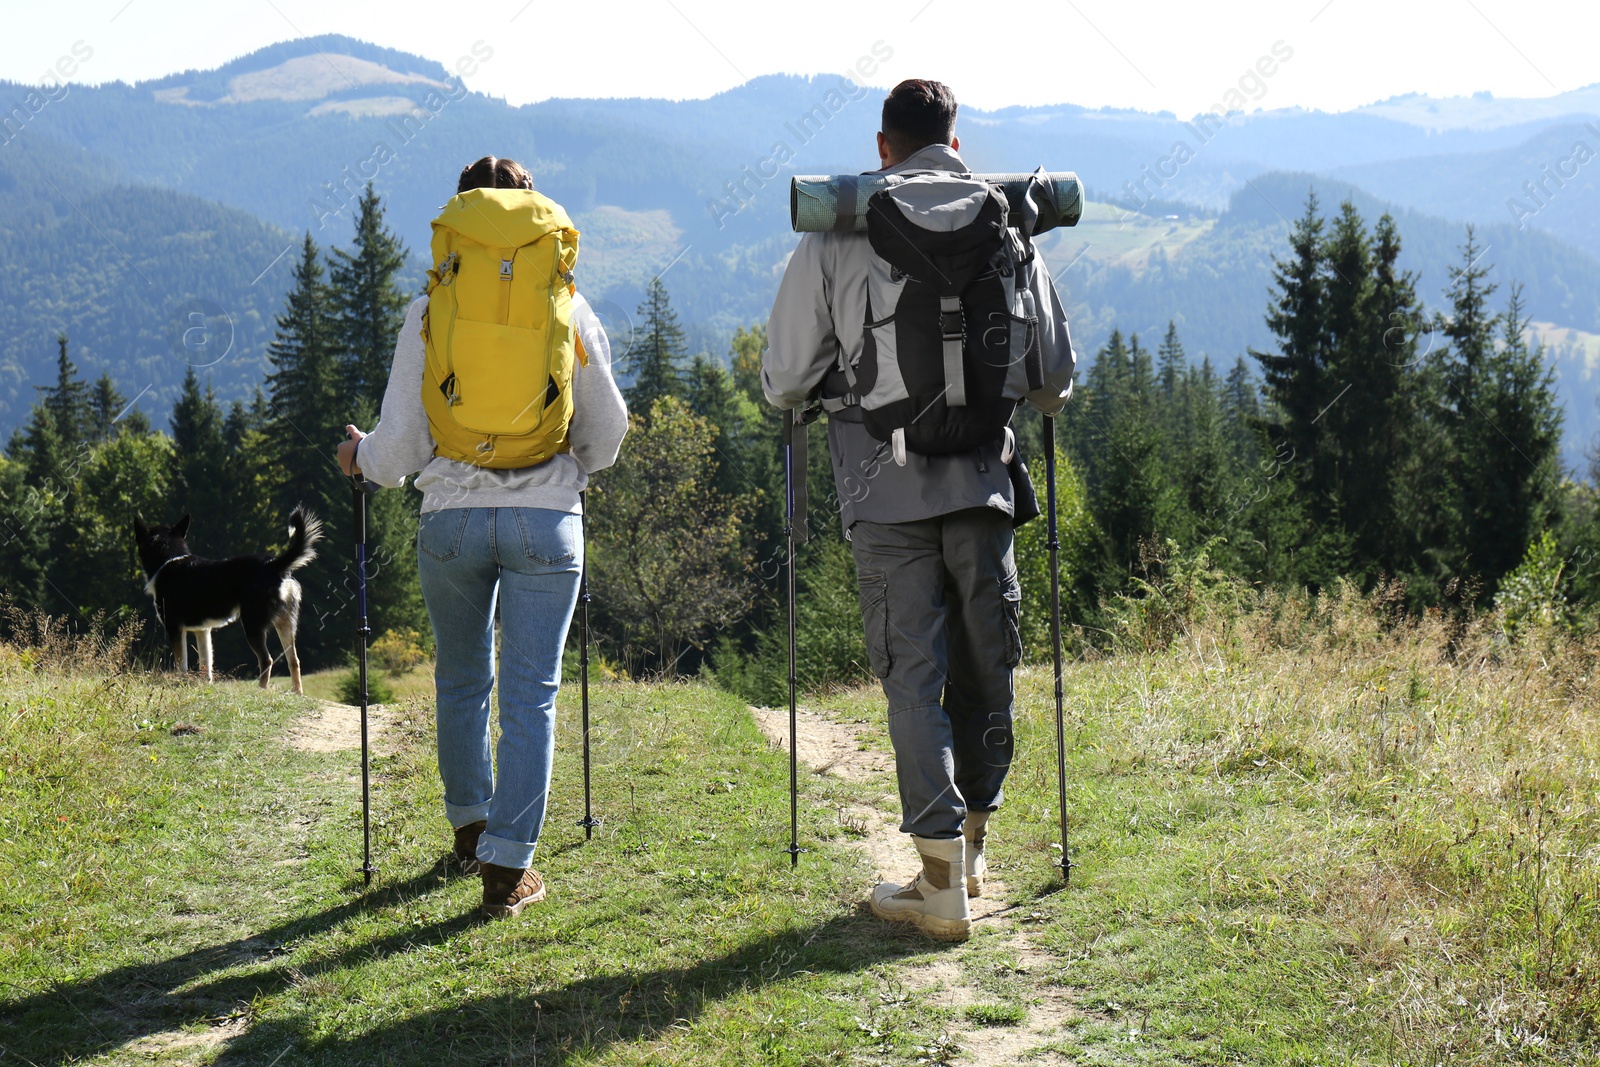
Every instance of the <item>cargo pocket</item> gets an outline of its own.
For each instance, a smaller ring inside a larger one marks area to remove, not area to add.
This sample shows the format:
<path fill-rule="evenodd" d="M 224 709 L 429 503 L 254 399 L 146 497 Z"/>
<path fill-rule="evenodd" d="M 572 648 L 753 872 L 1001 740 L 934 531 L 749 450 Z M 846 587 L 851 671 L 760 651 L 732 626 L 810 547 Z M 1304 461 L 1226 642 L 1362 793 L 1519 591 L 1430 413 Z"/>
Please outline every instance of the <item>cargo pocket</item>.
<path fill-rule="evenodd" d="M 1005 665 L 1015 668 L 1022 658 L 1022 641 L 1020 632 L 1021 590 L 1017 573 L 1013 571 L 1000 580 L 1003 637 L 1005 644 Z"/>
<path fill-rule="evenodd" d="M 464 528 L 469 514 L 466 508 L 448 508 L 423 514 L 420 519 L 417 538 L 420 551 L 440 562 L 450 561 L 459 554 Z"/>
<path fill-rule="evenodd" d="M 893 662 L 889 640 L 889 624 L 886 576 L 881 574 L 861 573 L 858 580 L 860 604 L 865 633 L 865 641 L 871 668 L 875 676 L 881 679 L 889 675 Z"/>

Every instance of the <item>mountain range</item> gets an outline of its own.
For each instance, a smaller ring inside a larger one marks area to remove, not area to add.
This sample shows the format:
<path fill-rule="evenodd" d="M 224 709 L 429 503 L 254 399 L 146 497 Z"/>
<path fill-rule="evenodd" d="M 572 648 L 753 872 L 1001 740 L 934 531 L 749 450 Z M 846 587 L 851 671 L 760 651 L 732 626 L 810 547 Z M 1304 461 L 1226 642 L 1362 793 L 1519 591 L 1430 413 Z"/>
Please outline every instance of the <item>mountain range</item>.
<path fill-rule="evenodd" d="M 227 399 L 249 395 L 266 371 L 265 347 L 303 234 L 328 247 L 348 244 L 359 188 L 371 180 L 410 251 L 412 285 L 426 266 L 429 224 L 465 162 L 490 153 L 524 161 L 541 189 L 567 206 L 583 233 L 579 280 L 624 350 L 643 286 L 660 274 L 695 346 L 721 355 L 735 327 L 764 320 L 789 249 L 787 180 L 794 174 L 852 172 L 874 167 L 879 94 L 836 77 L 767 76 L 704 100 L 556 99 L 519 107 L 467 90 L 459 75 L 499 61 L 483 41 L 449 65 L 337 35 L 280 42 L 209 71 L 188 71 L 137 84 L 36 86 L 0 81 L 0 206 L 0 299 L 8 326 L 0 335 L 0 433 L 17 426 L 52 373 L 57 332 L 70 335 L 74 357 L 90 376 L 105 370 L 159 422 L 191 364 Z M 1313 189 L 1327 214 L 1348 197 L 1369 221 L 1393 213 L 1421 294 L 1435 308 L 1470 223 L 1502 288 L 1519 281 L 1557 374 L 1568 417 L 1563 455 L 1576 468 L 1600 424 L 1594 400 L 1600 381 L 1600 85 L 1538 100 L 1404 96 L 1336 115 L 1299 109 L 1241 110 L 1271 102 L 1270 75 L 1240 83 L 1240 111 L 1191 117 L 1066 105 L 961 111 L 962 155 L 976 171 L 1076 170 L 1090 201 L 1081 224 L 1042 240 L 1086 360 L 1114 327 L 1153 339 L 1174 320 L 1191 356 L 1225 364 L 1272 341 L 1264 324 L 1272 262 Z M 884 46 L 877 77 L 888 83 L 910 74 Z M 1292 49 L 1274 49 L 1275 65 L 1293 63 Z"/>

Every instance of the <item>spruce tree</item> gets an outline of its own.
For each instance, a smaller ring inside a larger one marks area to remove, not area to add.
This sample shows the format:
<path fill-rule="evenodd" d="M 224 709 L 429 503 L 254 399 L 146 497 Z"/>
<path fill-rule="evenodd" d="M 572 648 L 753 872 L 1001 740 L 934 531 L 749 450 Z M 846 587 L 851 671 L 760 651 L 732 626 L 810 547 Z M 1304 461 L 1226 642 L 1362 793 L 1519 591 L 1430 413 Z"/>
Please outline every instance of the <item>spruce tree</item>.
<path fill-rule="evenodd" d="M 228 446 L 224 436 L 223 416 L 210 384 L 202 393 L 193 366 L 187 369 L 179 399 L 174 406 L 170 422 L 173 443 L 172 468 L 169 479 L 171 498 L 171 522 L 186 511 L 203 519 L 195 532 L 199 539 L 212 545 L 223 555 L 232 554 L 225 531 L 214 526 L 208 530 L 204 519 L 208 517 L 223 518 L 223 488 Z"/>
<path fill-rule="evenodd" d="M 406 251 L 399 237 L 385 226 L 382 202 L 369 182 L 359 202 L 353 250 L 334 249 L 331 254 L 328 288 L 334 338 L 343 370 L 344 389 L 351 402 L 350 418 L 377 412 L 388 377 L 397 337 L 404 320 L 408 298 L 395 282 L 404 266 Z"/>
<path fill-rule="evenodd" d="M 381 200 L 369 182 L 360 201 L 353 249 L 332 251 L 328 286 L 332 330 L 344 381 L 340 395 L 346 406 L 340 421 L 368 427 L 377 421 L 398 335 L 404 323 L 408 299 L 397 280 L 404 266 L 405 249 L 399 238 L 385 226 Z M 404 489 L 377 493 L 368 499 L 369 557 L 374 561 L 368 586 L 370 623 L 376 635 L 392 630 L 422 633 L 427 627 L 418 578 L 415 542 L 421 495 Z"/>
<path fill-rule="evenodd" d="M 260 540 L 264 533 L 282 528 L 285 516 L 273 514 L 271 458 L 268 405 L 263 391 L 258 387 L 250 404 L 234 401 L 223 424 L 222 434 L 225 444 L 217 493 L 222 513 L 223 543 L 232 546 L 251 546 Z"/>
<path fill-rule="evenodd" d="M 94 385 L 89 402 L 92 437 L 96 442 L 108 440 L 116 433 L 115 421 L 126 405 L 126 398 L 117 388 L 108 371 L 104 372 Z"/>
<path fill-rule="evenodd" d="M 327 538 L 317 560 L 299 575 L 306 594 L 301 616 L 302 656 L 314 664 L 326 664 L 336 651 L 347 646 L 353 618 L 353 577 L 349 574 L 348 555 L 334 546 L 349 545 L 351 505 L 347 481 L 340 472 L 332 454 L 349 416 L 333 335 L 328 296 L 318 249 L 308 232 L 293 274 L 293 286 L 276 321 L 276 331 L 268 350 L 273 370 L 268 374 L 267 496 L 275 529 L 280 531 L 294 505 L 306 504 L 324 521 Z"/>
<path fill-rule="evenodd" d="M 1162 398 L 1167 411 L 1180 410 L 1179 395 L 1187 364 L 1187 358 L 1175 322 L 1170 320 L 1166 333 L 1158 349 L 1159 378 Z"/>
<path fill-rule="evenodd" d="M 1521 562 L 1529 545 L 1554 523 L 1561 498 L 1559 450 L 1563 417 L 1556 394 L 1552 368 L 1546 364 L 1544 345 L 1528 346 L 1528 322 L 1520 286 L 1513 285 L 1507 309 L 1501 317 L 1501 342 L 1486 355 L 1476 419 L 1470 422 L 1472 497 L 1483 502 L 1474 528 L 1468 531 L 1467 549 L 1485 580 L 1485 596 L 1492 595 L 1500 580 Z"/>
<path fill-rule="evenodd" d="M 293 287 L 276 322 L 276 332 L 268 350 L 273 369 L 268 375 L 270 427 L 275 448 L 278 483 L 274 495 L 284 511 L 309 488 L 329 478 L 332 449 L 344 424 L 344 404 L 324 273 L 316 244 L 307 233 L 293 276 Z"/>
<path fill-rule="evenodd" d="M 1318 214 L 1318 202 L 1314 192 L 1308 196 L 1305 211 L 1290 233 L 1291 257 L 1275 261 L 1274 284 L 1278 292 L 1267 315 L 1267 324 L 1279 341 L 1279 353 L 1250 352 L 1263 369 L 1264 390 L 1274 406 L 1268 432 L 1275 444 L 1281 440 L 1298 462 L 1316 454 L 1318 441 L 1317 418 L 1332 397 L 1327 388 L 1325 355 L 1327 335 L 1326 318 L 1327 290 L 1323 217 Z"/>
<path fill-rule="evenodd" d="M 1401 243 L 1392 217 L 1383 215 L 1370 239 L 1354 207 L 1346 200 L 1328 241 L 1329 283 L 1327 307 L 1329 398 L 1320 418 L 1317 495 L 1336 508 L 1348 540 L 1353 577 L 1371 580 L 1406 569 L 1412 560 L 1396 512 L 1396 495 L 1409 423 L 1416 415 L 1407 381 L 1416 347 L 1414 324 L 1421 316 L 1412 276 L 1397 269 Z"/>
<path fill-rule="evenodd" d="M 1105 539 L 1107 554 L 1105 580 L 1107 588 L 1121 587 L 1129 575 L 1142 569 L 1141 545 L 1169 534 L 1173 497 L 1157 410 L 1158 388 L 1151 356 L 1134 334 L 1125 343 L 1119 331 L 1114 331 L 1106 346 L 1100 350 L 1088 377 L 1092 395 L 1092 418 L 1085 465 L 1093 510 Z"/>
<path fill-rule="evenodd" d="M 632 380 L 626 394 L 630 410 L 647 417 L 657 398 L 668 395 L 680 395 L 683 387 L 682 365 L 686 347 L 685 334 L 671 305 L 667 290 L 659 277 L 652 280 L 637 311 L 642 324 L 627 361 Z"/>
<path fill-rule="evenodd" d="M 1490 298 L 1499 286 L 1487 280 L 1491 267 L 1482 263 L 1483 255 L 1472 226 L 1468 226 L 1459 264 L 1448 267 L 1449 285 L 1445 294 L 1451 308 L 1437 317 L 1436 328 L 1445 341 L 1434 356 L 1442 404 L 1437 414 L 1447 446 L 1443 457 L 1454 502 L 1454 527 L 1436 555 L 1452 577 L 1489 579 L 1480 583 L 1480 594 L 1487 595 L 1494 576 L 1488 574 L 1482 553 L 1486 545 L 1484 532 L 1495 528 L 1495 518 L 1489 512 L 1498 502 L 1485 466 L 1494 464 L 1493 454 L 1505 445 L 1485 409 L 1492 404 L 1493 380 L 1491 364 L 1497 335 L 1501 332 L 1502 316 L 1490 310 Z"/>
<path fill-rule="evenodd" d="M 1235 480 L 1222 388 L 1209 358 L 1203 358 L 1200 368 L 1185 367 L 1179 388 L 1179 401 L 1184 411 L 1183 422 L 1188 428 L 1183 448 L 1174 465 L 1179 504 L 1171 534 L 1182 544 L 1195 547 L 1215 537 L 1235 541 L 1235 524 L 1228 513 L 1228 503 Z M 1231 553 L 1221 550 L 1218 559 L 1229 560 Z"/>
<path fill-rule="evenodd" d="M 93 436 L 89 388 L 78 375 L 78 371 L 69 354 L 69 342 L 66 333 L 60 333 L 57 338 L 58 350 L 56 384 L 50 387 L 40 387 L 42 406 L 51 413 L 55 430 L 64 454 L 74 453 Z"/>
<path fill-rule="evenodd" d="M 1223 416 L 1226 424 L 1230 458 L 1237 468 L 1255 459 L 1260 443 L 1261 413 L 1258 384 L 1245 357 L 1239 356 L 1226 376 L 1222 388 Z"/>

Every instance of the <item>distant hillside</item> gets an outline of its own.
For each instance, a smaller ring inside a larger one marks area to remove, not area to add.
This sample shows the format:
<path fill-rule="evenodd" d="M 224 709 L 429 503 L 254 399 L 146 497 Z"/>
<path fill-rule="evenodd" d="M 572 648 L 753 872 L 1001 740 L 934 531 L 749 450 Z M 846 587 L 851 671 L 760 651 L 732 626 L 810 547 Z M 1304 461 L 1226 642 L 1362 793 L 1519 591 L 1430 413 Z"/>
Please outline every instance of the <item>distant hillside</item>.
<path fill-rule="evenodd" d="M 74 86 L 69 100 L 42 111 L 0 156 L 0 218 L 27 220 L 5 234 L 9 289 L 21 328 L 0 340 L 0 430 L 15 424 L 46 367 L 56 328 L 81 338 L 86 363 L 126 367 L 130 384 L 161 345 L 173 307 L 194 293 L 238 313 L 236 364 L 215 372 L 225 392 L 255 384 L 272 310 L 288 283 L 290 257 L 273 258 L 307 230 L 324 246 L 346 242 L 359 186 L 372 179 L 419 272 L 427 260 L 428 224 L 466 162 L 488 152 L 527 162 L 542 189 L 568 206 L 584 233 L 578 279 L 623 337 L 645 283 L 661 271 L 694 346 L 722 354 L 735 327 L 764 319 L 788 250 L 787 181 L 794 174 L 871 168 L 880 93 L 854 89 L 837 77 L 767 76 L 701 101 L 557 99 L 519 108 L 464 90 L 453 70 L 499 62 L 491 42 L 477 42 L 448 64 L 330 35 L 270 46 L 211 71 L 191 71 L 136 85 Z M 1435 302 L 1467 220 L 1480 221 L 1499 279 L 1525 281 L 1532 313 L 1551 330 L 1600 331 L 1600 207 L 1590 166 L 1517 231 L 1504 204 L 1600 110 L 1600 88 L 1539 101 L 1401 98 L 1346 114 L 1269 110 L 1198 124 L 1167 114 L 1062 106 L 962 111 L 963 153 L 976 170 L 1076 169 L 1102 211 L 1046 245 L 1075 314 L 1078 341 L 1091 352 L 1114 325 L 1149 333 L 1178 320 L 1190 349 L 1223 363 L 1266 340 L 1263 319 L 1271 260 L 1313 183 L 1330 213 L 1347 191 L 1370 218 L 1394 204 L 1423 295 Z M 183 247 L 182 261 L 151 290 L 184 292 L 147 309 L 121 291 L 128 264 L 95 231 L 96 225 L 135 261 Z M 1568 456 L 1587 442 L 1594 396 L 1588 378 L 1562 371 L 1569 411 Z M 171 377 L 158 374 L 150 403 L 165 404 Z M 904 75 L 891 51 L 879 74 L 886 83 Z M 1271 105 L 1270 79 L 1247 106 Z M 36 175 L 59 175 L 55 192 Z"/>
<path fill-rule="evenodd" d="M 1439 154 L 1386 163 L 1339 167 L 1331 172 L 1379 196 L 1444 216 L 1484 223 L 1504 223 L 1551 232 L 1575 247 L 1595 253 L 1600 242 L 1600 119 L 1555 124 L 1510 147 L 1471 154 Z"/>
<path fill-rule="evenodd" d="M 293 241 L 292 235 L 241 210 L 172 190 L 115 184 L 105 163 L 47 142 L 31 131 L 0 153 L 0 306 L 7 307 L 6 328 L 0 335 L 0 426 L 7 432 L 25 417 L 37 394 L 34 387 L 54 380 L 55 334 L 64 330 L 71 339 L 73 357 L 88 378 L 109 370 L 127 396 L 162 421 L 190 364 L 227 399 L 246 397 L 268 370 L 265 351 L 282 294 L 278 284 L 251 284 Z"/>

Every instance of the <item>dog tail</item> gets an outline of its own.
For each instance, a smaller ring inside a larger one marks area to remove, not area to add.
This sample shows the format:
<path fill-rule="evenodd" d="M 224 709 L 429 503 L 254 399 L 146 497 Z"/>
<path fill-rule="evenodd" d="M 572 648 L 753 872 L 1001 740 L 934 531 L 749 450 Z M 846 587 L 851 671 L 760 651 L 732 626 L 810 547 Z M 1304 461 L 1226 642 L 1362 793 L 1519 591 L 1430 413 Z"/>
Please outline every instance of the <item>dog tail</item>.
<path fill-rule="evenodd" d="M 298 505 L 291 513 L 289 524 L 290 541 L 286 550 L 272 561 L 272 566 L 285 574 L 291 573 L 312 561 L 316 556 L 315 545 L 323 538 L 322 523 L 309 509 Z"/>

